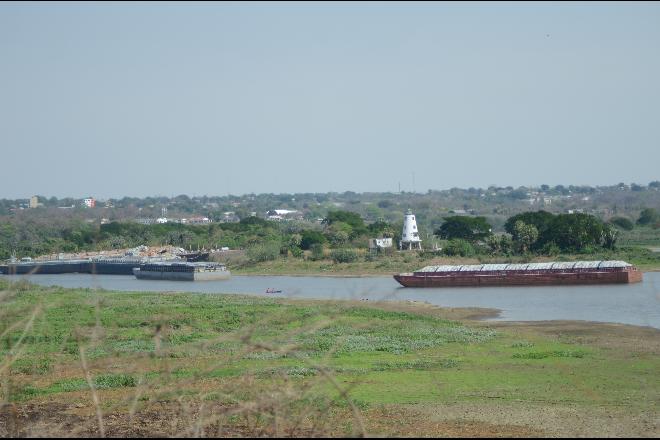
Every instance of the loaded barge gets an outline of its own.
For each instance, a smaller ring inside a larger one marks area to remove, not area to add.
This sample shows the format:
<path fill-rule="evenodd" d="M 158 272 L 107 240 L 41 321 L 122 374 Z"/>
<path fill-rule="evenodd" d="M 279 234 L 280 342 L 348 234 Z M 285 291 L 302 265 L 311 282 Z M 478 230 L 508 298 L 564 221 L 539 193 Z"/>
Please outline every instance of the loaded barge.
<path fill-rule="evenodd" d="M 405 273 L 394 275 L 395 280 L 405 287 L 513 286 L 518 285 L 547 285 L 633 283 L 642 281 L 642 272 L 630 264 L 623 261 L 580 261 L 576 262 L 557 262 L 518 264 L 449 265 L 427 266 L 413 273 Z"/>
<path fill-rule="evenodd" d="M 66 260 L 35 261 L 11 263 L 4 265 L 0 265 L 0 274 L 13 275 L 55 274 L 76 273 L 103 275 L 133 275 L 133 268 L 138 267 L 148 261 L 143 258 L 131 258 L 123 257 L 117 258 Z"/>
<path fill-rule="evenodd" d="M 163 262 L 159 263 L 143 264 L 132 270 L 137 279 L 161 280 L 184 281 L 201 281 L 222 280 L 230 278 L 230 272 L 225 265 L 217 263 L 201 262 Z"/>

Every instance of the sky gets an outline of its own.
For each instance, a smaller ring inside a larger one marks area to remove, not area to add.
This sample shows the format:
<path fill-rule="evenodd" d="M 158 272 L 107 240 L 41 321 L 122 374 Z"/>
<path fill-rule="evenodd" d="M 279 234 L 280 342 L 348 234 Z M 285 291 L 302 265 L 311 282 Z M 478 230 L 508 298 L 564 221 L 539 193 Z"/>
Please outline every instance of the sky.
<path fill-rule="evenodd" d="M 563 185 L 605 185 L 660 180 L 660 3 L 236 3 L 19 3 L 0 3 L 0 198 L 23 198 L 35 194 L 51 197 L 189 196 L 265 193 L 428 191 L 459 187 Z"/>

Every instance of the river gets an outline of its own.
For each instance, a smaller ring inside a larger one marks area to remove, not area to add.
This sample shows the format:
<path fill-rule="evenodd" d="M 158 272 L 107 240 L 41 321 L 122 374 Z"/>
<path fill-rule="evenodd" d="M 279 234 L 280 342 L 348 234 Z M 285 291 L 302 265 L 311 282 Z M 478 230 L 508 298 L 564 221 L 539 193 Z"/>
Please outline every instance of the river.
<path fill-rule="evenodd" d="M 494 320 L 520 321 L 555 320 L 581 320 L 630 324 L 660 328 L 660 272 L 645 273 L 643 283 L 620 285 L 488 287 L 468 288 L 403 288 L 391 277 L 251 276 L 232 276 L 230 280 L 201 282 L 184 282 L 137 280 L 132 276 L 73 274 L 18 276 L 1 276 L 7 279 L 27 279 L 35 284 L 71 287 L 100 288 L 119 291 L 189 292 L 245 294 L 287 298 L 344 299 L 369 300 L 419 301 L 446 307 L 479 307 L 500 309 L 501 313 Z M 265 294 L 267 288 L 281 289 L 283 293 Z"/>

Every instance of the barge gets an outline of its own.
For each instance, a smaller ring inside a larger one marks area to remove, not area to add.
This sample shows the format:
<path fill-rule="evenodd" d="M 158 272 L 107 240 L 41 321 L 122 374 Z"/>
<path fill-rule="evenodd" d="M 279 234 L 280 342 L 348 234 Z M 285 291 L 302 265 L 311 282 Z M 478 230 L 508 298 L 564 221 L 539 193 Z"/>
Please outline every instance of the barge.
<path fill-rule="evenodd" d="M 225 265 L 217 263 L 199 262 L 163 262 L 159 263 L 143 264 L 132 270 L 137 279 L 161 280 L 182 281 L 201 281 L 222 280 L 230 278 L 230 272 Z"/>
<path fill-rule="evenodd" d="M 559 262 L 511 264 L 451 265 L 428 266 L 412 273 L 402 273 L 394 276 L 395 280 L 405 287 L 449 287 L 543 285 L 596 284 L 621 284 L 642 282 L 642 272 L 632 265 L 623 261 L 579 261 L 577 262 Z"/>
<path fill-rule="evenodd" d="M 133 268 L 138 267 L 148 261 L 154 261 L 145 258 L 127 257 L 122 257 L 118 258 L 100 258 L 69 260 L 48 260 L 44 261 L 38 260 L 16 262 L 0 265 L 0 274 L 13 275 L 59 274 L 76 273 L 100 275 L 133 275 Z"/>

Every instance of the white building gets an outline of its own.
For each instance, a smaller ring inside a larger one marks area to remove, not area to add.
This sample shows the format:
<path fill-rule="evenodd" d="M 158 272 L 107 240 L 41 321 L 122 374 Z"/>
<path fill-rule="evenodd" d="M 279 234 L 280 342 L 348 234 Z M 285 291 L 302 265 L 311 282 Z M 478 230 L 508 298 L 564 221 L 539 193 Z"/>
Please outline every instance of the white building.
<path fill-rule="evenodd" d="M 39 201 L 38 196 L 35 195 L 30 198 L 29 204 L 29 208 L 36 208 L 40 206 L 41 204 Z"/>
<path fill-rule="evenodd" d="M 84 206 L 88 207 L 86 208 L 91 208 L 95 207 L 96 201 L 94 198 L 90 197 L 83 200 Z"/>
<path fill-rule="evenodd" d="M 291 218 L 293 214 L 297 214 L 298 212 L 297 210 L 275 209 L 276 210 L 271 210 L 267 211 L 266 215 L 268 220 L 282 220 L 286 219 Z"/>
<path fill-rule="evenodd" d="M 372 250 L 378 250 L 386 248 L 390 248 L 393 246 L 393 242 L 392 238 L 376 238 L 372 239 L 369 239 L 369 249 Z"/>
<path fill-rule="evenodd" d="M 413 249 L 417 249 L 421 250 L 421 240 L 419 236 L 419 231 L 418 231 L 415 217 L 410 208 L 405 215 L 404 220 L 402 234 L 402 238 L 399 244 L 401 250 L 406 249 L 410 250 Z"/>

